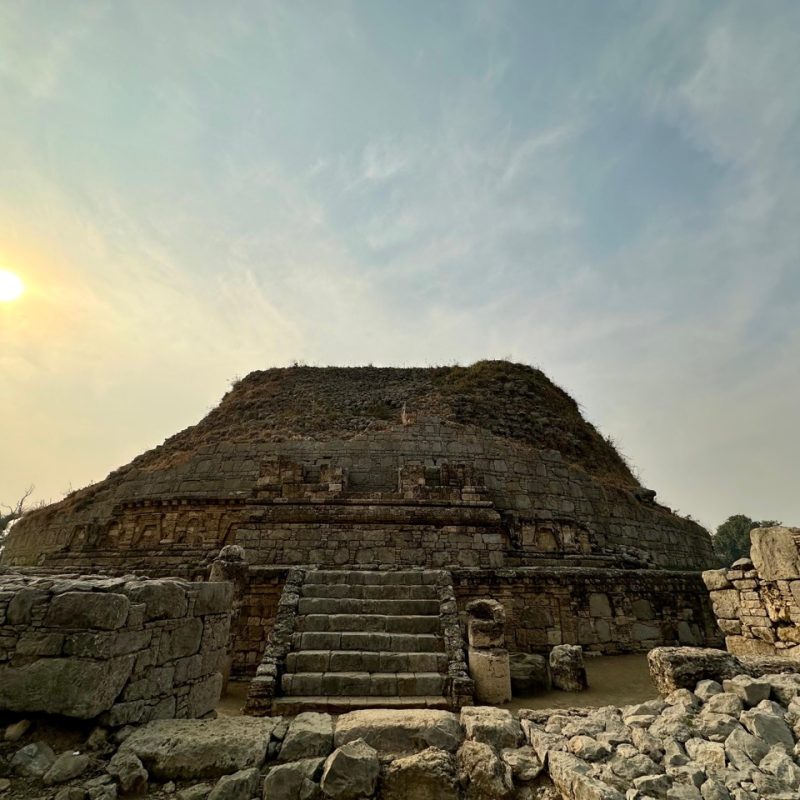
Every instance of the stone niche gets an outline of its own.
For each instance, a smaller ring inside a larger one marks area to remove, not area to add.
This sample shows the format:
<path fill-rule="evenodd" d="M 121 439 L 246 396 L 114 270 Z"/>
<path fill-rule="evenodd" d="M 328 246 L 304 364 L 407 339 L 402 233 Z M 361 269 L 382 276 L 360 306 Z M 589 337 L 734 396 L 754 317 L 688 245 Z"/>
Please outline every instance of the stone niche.
<path fill-rule="evenodd" d="M 233 588 L 232 583 L 190 583 L 178 580 L 150 580 L 128 576 L 118 578 L 77 576 L 37 577 L 9 572 L 0 573 L 0 711 L 53 714 L 97 721 L 110 727 L 142 723 L 155 719 L 201 717 L 214 709 L 221 693 L 226 662 Z"/>

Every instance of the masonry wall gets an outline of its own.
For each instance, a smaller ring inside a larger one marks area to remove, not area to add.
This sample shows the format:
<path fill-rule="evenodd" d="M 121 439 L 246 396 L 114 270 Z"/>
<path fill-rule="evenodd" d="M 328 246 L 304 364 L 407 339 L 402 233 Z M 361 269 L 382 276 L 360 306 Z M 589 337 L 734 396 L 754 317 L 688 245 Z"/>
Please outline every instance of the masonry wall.
<path fill-rule="evenodd" d="M 446 464 L 466 465 L 482 484 L 481 494 L 466 492 L 467 501 L 453 504 L 464 519 L 451 524 L 467 526 L 487 501 L 506 529 L 505 549 L 529 554 L 558 553 L 568 547 L 613 554 L 625 549 L 639 553 L 655 566 L 701 569 L 714 562 L 709 537 L 703 529 L 653 502 L 649 493 L 602 483 L 583 470 L 566 462 L 557 451 L 539 449 L 475 428 L 427 419 L 411 425 L 388 425 L 382 430 L 369 430 L 348 439 L 203 444 L 178 463 L 147 469 L 130 466 L 101 484 L 81 491 L 73 500 L 31 514 L 13 527 L 3 558 L 6 564 L 88 564 L 116 558 L 121 566 L 138 552 L 169 554 L 183 548 L 210 555 L 240 539 L 263 558 L 288 558 L 290 563 L 301 563 L 280 542 L 308 523 L 309 506 L 335 507 L 353 502 L 385 517 L 387 499 L 404 506 L 404 524 L 413 523 L 414 501 L 404 494 L 399 471 L 419 465 L 434 469 Z M 276 459 L 284 459 L 296 468 L 276 489 L 270 472 Z M 349 553 L 350 563 L 358 564 L 358 550 L 368 548 L 372 531 L 358 544 L 361 522 L 350 523 L 357 546 Z M 391 547 L 392 522 L 381 522 L 387 529 L 376 545 Z M 399 546 L 407 551 L 419 546 L 413 538 Z M 319 484 L 325 474 L 329 483 Z M 479 558 L 476 565 L 489 566 Z"/>
<path fill-rule="evenodd" d="M 469 601 L 482 597 L 490 597 L 502 603 L 506 611 L 506 645 L 513 652 L 546 652 L 553 646 L 561 644 L 581 644 L 586 651 L 608 654 L 646 651 L 656 646 L 679 644 L 714 646 L 722 641 L 699 573 L 649 570 L 594 569 L 580 568 L 524 569 L 489 571 L 454 571 L 454 582 L 459 608 L 463 611 Z"/>
<path fill-rule="evenodd" d="M 738 560 L 729 568 L 705 571 L 703 575 L 719 626 L 725 636 L 726 648 L 735 655 L 773 655 L 800 656 L 800 528 L 777 527 L 758 529 L 751 532 L 751 557 Z"/>
<path fill-rule="evenodd" d="M 45 713 L 98 721 L 109 726 L 143 723 L 153 719 L 201 717 L 214 709 L 221 693 L 229 632 L 233 586 L 228 583 L 190 583 L 178 580 L 73 576 L 34 577 L 0 570 L 0 710 L 24 713 Z"/>

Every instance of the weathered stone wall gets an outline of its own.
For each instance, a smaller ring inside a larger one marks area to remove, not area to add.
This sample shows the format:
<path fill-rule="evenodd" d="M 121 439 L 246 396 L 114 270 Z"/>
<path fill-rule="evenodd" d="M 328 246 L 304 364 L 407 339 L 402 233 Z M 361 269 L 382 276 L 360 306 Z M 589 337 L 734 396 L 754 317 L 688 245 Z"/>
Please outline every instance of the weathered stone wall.
<path fill-rule="evenodd" d="M 523 568 L 512 570 L 456 570 L 453 574 L 457 599 L 462 612 L 470 600 L 488 596 L 502 603 L 506 612 L 506 646 L 513 652 L 546 652 L 556 644 L 580 644 L 588 651 L 608 654 L 644 651 L 656 646 L 667 644 L 713 645 L 721 642 L 704 586 L 698 573 L 651 570 L 627 570 L 578 568 L 562 568 Z"/>
<path fill-rule="evenodd" d="M 751 535 L 751 558 L 740 559 L 727 569 L 710 570 L 703 573 L 703 579 L 709 591 L 718 624 L 724 634 L 727 650 L 736 655 L 783 655 L 800 656 L 800 528 L 776 527 L 752 530 Z"/>
<path fill-rule="evenodd" d="M 367 552 L 378 547 L 393 553 L 384 563 L 408 563 L 412 549 L 423 559 L 431 546 L 437 555 L 419 565 L 498 566 L 517 556 L 636 552 L 655 566 L 700 569 L 714 563 L 709 538 L 705 530 L 653 502 L 651 492 L 601 482 L 554 450 L 541 449 L 480 429 L 426 418 L 410 425 L 388 424 L 381 430 L 369 429 L 349 439 L 231 442 L 200 445 L 192 456 L 155 469 L 132 466 L 83 491 L 65 508 L 58 505 L 32 513 L 15 524 L 2 559 L 8 564 L 90 565 L 141 560 L 155 566 L 183 551 L 201 559 L 228 544 L 241 543 L 266 563 L 308 564 L 347 557 L 349 565 L 381 560 L 380 554 Z M 440 516 L 452 527 L 435 536 Z M 339 539 L 325 547 L 328 535 Z M 397 539 L 398 524 L 407 532 Z"/>
<path fill-rule="evenodd" d="M 656 646 L 670 644 L 719 645 L 722 640 L 715 623 L 707 593 L 698 573 L 633 570 L 551 567 L 492 570 L 461 569 L 452 571 L 457 604 L 462 617 L 470 600 L 491 597 L 501 602 L 506 610 L 506 643 L 511 652 L 546 652 L 557 644 L 580 644 L 588 651 L 607 654 L 644 651 Z M 232 674 L 239 677 L 252 677 L 261 661 L 277 615 L 282 590 L 289 569 L 249 566 L 241 597 L 241 612 L 233 620 L 230 647 L 232 655 Z"/>
<path fill-rule="evenodd" d="M 57 576 L 37 577 L 4 570 L 0 574 L 0 710 L 27 713 L 39 712 L 99 721 L 110 726 L 143 723 L 153 719 L 199 717 L 213 710 L 221 694 L 228 639 L 233 586 L 228 583 L 189 583 L 178 580 L 148 580 L 129 576 L 117 577 Z"/>

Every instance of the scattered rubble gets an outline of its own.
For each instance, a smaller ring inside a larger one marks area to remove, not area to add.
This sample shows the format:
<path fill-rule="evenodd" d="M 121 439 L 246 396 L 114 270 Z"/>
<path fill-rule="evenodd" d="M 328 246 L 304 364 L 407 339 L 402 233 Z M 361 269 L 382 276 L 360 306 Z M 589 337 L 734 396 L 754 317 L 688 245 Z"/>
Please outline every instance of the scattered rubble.
<path fill-rule="evenodd" d="M 797 800 L 800 790 L 800 674 L 762 672 L 759 665 L 749 666 L 754 675 L 712 653 L 691 650 L 681 667 L 680 653 L 657 653 L 651 660 L 664 687 L 685 684 L 691 674 L 703 675 L 692 686 L 680 685 L 658 698 L 627 706 L 520 711 L 518 716 L 498 707 L 465 707 L 459 714 L 437 710 L 360 710 L 337 716 L 313 712 L 291 718 L 225 718 L 201 720 L 158 720 L 135 729 L 110 731 L 86 728 L 82 745 L 65 747 L 36 720 L 24 727 L 13 721 L 0 738 L 0 797 L 4 800 L 116 800 L 133 796 L 166 800 L 520 800 Z M 709 667 L 721 668 L 728 677 L 707 677 Z"/>

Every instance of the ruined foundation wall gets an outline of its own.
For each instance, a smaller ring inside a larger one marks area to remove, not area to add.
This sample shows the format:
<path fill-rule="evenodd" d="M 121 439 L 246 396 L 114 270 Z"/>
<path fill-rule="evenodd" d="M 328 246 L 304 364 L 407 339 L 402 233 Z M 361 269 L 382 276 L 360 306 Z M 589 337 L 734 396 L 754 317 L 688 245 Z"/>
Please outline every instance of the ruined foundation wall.
<path fill-rule="evenodd" d="M 24 713 L 43 713 L 95 720 L 109 726 L 143 723 L 153 719 L 200 717 L 214 710 L 222 689 L 233 587 L 228 583 L 189 583 L 177 580 L 149 580 L 127 577 L 51 576 L 39 577 L 2 570 L 0 574 L 0 710 Z"/>
<path fill-rule="evenodd" d="M 736 655 L 782 655 L 800 657 L 800 528 L 777 527 L 752 530 L 750 558 L 739 559 L 730 568 L 706 571 L 703 575 L 720 628 L 725 635 L 726 649 Z"/>
<path fill-rule="evenodd" d="M 659 645 L 682 644 L 714 646 L 722 643 L 704 586 L 699 573 L 650 570 L 593 569 L 584 568 L 521 569 L 513 570 L 454 570 L 454 583 L 459 606 L 462 612 L 470 600 L 488 596 L 502 603 L 506 612 L 506 646 L 513 652 L 546 652 L 553 646 L 563 644 L 580 644 L 587 651 L 608 654 L 646 651 Z"/>

